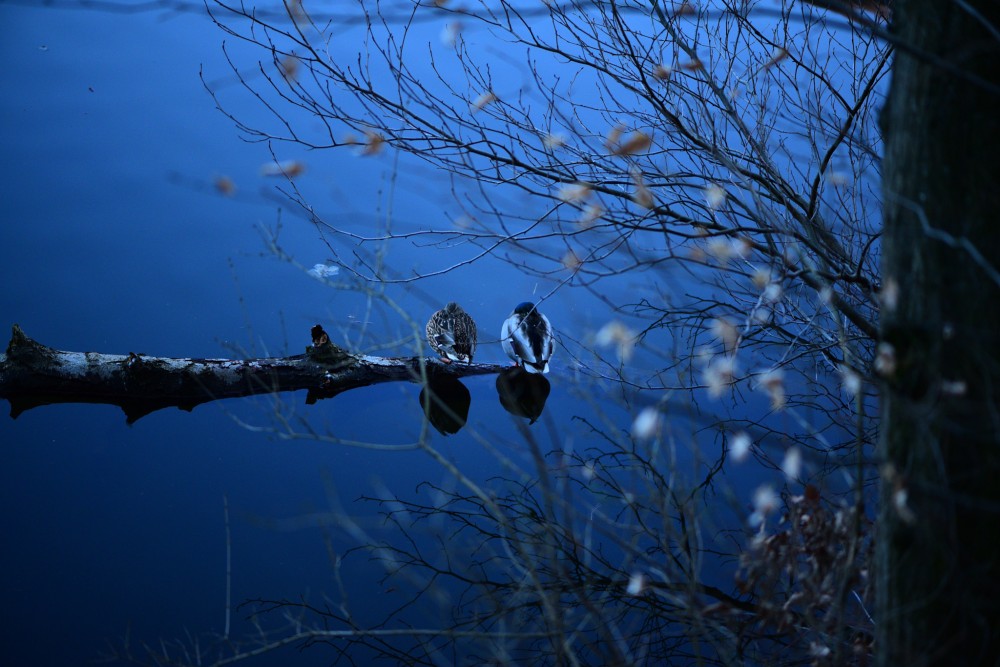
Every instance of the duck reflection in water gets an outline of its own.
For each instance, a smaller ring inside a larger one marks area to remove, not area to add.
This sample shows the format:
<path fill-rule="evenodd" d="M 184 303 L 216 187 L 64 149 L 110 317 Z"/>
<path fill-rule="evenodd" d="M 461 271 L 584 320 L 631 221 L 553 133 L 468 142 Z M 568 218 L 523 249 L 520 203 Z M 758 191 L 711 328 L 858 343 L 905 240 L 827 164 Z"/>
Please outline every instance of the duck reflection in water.
<path fill-rule="evenodd" d="M 551 386 L 548 380 L 542 375 L 536 372 L 530 372 L 519 366 L 505 369 L 498 374 L 496 385 L 502 407 L 512 415 L 529 419 L 529 423 L 533 424 L 541 415 L 550 392 Z"/>
<path fill-rule="evenodd" d="M 466 424 L 471 403 L 471 395 L 468 389 L 454 376 L 442 374 L 430 374 L 427 383 L 421 391 L 419 397 L 420 404 L 428 420 L 435 429 L 443 435 L 455 434 Z"/>

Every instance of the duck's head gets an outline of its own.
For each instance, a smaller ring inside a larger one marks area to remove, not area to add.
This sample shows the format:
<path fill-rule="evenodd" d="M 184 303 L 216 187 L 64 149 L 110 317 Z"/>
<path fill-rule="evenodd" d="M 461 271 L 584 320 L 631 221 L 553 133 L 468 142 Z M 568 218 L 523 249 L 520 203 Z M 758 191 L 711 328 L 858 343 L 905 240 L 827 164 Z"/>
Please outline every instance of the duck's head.
<path fill-rule="evenodd" d="M 533 311 L 535 307 L 532 302 L 522 302 L 515 307 L 514 312 L 515 314 L 519 314 L 523 316 L 526 316 Z"/>

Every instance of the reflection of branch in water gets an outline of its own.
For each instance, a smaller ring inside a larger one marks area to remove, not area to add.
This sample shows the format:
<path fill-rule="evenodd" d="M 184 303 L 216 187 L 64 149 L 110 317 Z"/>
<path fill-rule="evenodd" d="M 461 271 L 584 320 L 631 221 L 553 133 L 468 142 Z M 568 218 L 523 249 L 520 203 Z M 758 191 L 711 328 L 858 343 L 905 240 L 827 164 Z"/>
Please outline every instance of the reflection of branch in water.
<path fill-rule="evenodd" d="M 124 410 L 129 424 L 158 409 L 174 407 L 189 411 L 200 404 L 220 399 L 287 391 L 308 390 L 306 402 L 312 403 L 358 387 L 397 381 L 419 382 L 432 368 L 434 375 L 454 377 L 498 373 L 503 367 L 496 364 L 444 364 L 436 359 L 419 357 L 381 357 L 351 353 L 331 343 L 325 334 L 306 349 L 305 354 L 273 358 L 233 359 L 167 358 L 132 353 L 121 355 L 60 351 L 41 344 L 28 337 L 15 324 L 6 354 L 0 355 L 0 397 L 10 401 L 12 418 L 36 406 L 58 403 L 93 403 L 117 405 Z"/>

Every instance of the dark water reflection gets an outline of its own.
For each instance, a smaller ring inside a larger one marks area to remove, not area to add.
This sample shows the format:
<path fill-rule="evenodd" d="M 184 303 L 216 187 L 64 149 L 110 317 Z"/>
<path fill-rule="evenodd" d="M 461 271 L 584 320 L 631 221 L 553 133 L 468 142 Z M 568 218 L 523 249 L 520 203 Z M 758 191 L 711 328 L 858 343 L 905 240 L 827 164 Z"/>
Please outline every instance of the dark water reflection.
<path fill-rule="evenodd" d="M 431 374 L 418 396 L 419 404 L 430 424 L 442 435 L 454 435 L 467 424 L 472 398 L 470 391 L 460 380 L 449 374 Z M 501 407 L 514 417 L 527 419 L 533 425 L 541 416 L 551 390 L 551 382 L 541 374 L 526 372 L 522 367 L 509 367 L 498 374 L 495 384 Z"/>
<path fill-rule="evenodd" d="M 526 372 L 520 365 L 506 369 L 499 374 L 496 381 L 496 387 L 501 405 L 509 413 L 517 417 L 527 418 L 530 424 L 535 423 L 541 415 L 551 390 L 551 384 L 544 375 Z"/>
<path fill-rule="evenodd" d="M 459 380 L 451 375 L 431 375 L 425 387 L 420 391 L 419 402 L 428 420 L 435 429 L 443 435 L 452 435 L 458 432 L 467 423 L 471 401 L 471 395 L 468 388 Z"/>

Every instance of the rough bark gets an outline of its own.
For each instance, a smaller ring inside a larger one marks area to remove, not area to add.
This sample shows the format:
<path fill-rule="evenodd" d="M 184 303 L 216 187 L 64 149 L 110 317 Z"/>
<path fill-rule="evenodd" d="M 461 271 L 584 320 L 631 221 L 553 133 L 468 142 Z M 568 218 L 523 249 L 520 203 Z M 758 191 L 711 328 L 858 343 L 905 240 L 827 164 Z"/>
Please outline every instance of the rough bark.
<path fill-rule="evenodd" d="M 883 245 L 883 280 L 899 285 L 898 304 L 886 298 L 882 315 L 882 370 L 886 380 L 882 417 L 882 496 L 877 551 L 876 651 L 879 665 L 996 665 L 1000 655 L 1000 406 L 1000 176 L 996 161 L 1000 148 L 1000 4 L 994 0 L 896 0 L 893 30 L 898 44 L 888 105 L 883 113 L 886 147 L 884 166 L 885 230 Z"/>
<path fill-rule="evenodd" d="M 306 403 L 333 396 L 348 390 L 384 382 L 400 381 L 421 382 L 428 379 L 499 373 L 505 366 L 493 364 L 446 364 L 435 358 L 391 358 L 352 354 L 332 344 L 319 326 L 313 329 L 313 345 L 307 347 L 305 354 L 279 358 L 229 359 L 166 358 L 135 354 L 120 355 L 60 351 L 41 344 L 27 337 L 15 324 L 6 354 L 0 355 L 0 397 L 10 401 L 12 418 L 36 406 L 58 403 L 97 403 L 119 405 L 130 423 L 160 408 L 175 407 L 189 411 L 199 404 L 219 399 L 286 391 L 307 390 Z"/>

